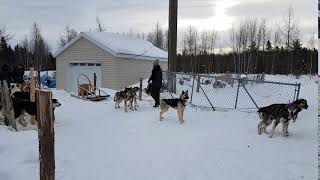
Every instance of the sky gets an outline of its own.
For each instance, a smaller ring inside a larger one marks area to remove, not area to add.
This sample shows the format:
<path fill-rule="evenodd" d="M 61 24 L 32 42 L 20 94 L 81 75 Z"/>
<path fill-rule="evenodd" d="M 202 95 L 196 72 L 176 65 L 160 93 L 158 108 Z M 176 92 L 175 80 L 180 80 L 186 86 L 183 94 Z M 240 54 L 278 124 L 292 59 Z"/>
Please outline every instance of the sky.
<path fill-rule="evenodd" d="M 96 25 L 96 16 L 100 18 L 108 32 L 129 32 L 130 30 L 138 32 L 147 32 L 151 31 L 157 21 L 164 27 L 168 27 L 168 12 L 169 0 L 92 0 L 88 1 L 70 0 L 0 0 L 0 26 L 5 25 L 10 33 L 14 35 L 9 43 L 12 44 L 20 43 L 24 36 L 30 33 L 33 22 L 37 22 L 40 26 L 42 34 L 52 50 L 56 50 L 59 38 L 67 24 L 79 32 L 94 30 Z M 199 31 L 211 29 L 217 30 L 219 34 L 218 47 L 220 43 L 223 48 L 229 47 L 229 39 L 228 35 L 231 25 L 239 23 L 242 19 L 257 17 L 266 18 L 269 26 L 274 27 L 282 18 L 291 3 L 295 11 L 295 16 L 299 25 L 301 33 L 301 37 L 304 43 L 313 35 L 317 38 L 317 13 L 317 1 L 313 0 L 178 0 L 178 39 L 189 25 L 196 27 Z"/>

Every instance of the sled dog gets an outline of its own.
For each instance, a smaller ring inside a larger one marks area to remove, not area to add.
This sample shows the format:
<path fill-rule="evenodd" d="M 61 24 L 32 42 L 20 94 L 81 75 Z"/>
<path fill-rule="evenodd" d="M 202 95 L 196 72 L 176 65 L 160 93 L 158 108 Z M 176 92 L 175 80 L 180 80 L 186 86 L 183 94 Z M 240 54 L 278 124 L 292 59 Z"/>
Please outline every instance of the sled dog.
<path fill-rule="evenodd" d="M 274 122 L 273 127 L 271 133 L 269 137 L 272 138 L 273 135 L 276 127 L 279 123 L 283 123 L 283 127 L 282 132 L 283 136 L 288 136 L 289 134 L 288 130 L 289 122 L 292 118 L 294 123 L 295 122 L 297 118 L 298 113 L 303 109 L 307 109 L 308 107 L 307 100 L 303 99 L 299 99 L 289 104 L 273 104 L 269 106 L 260 108 L 258 111 L 258 114 L 261 120 L 261 121 L 258 125 L 258 134 L 262 134 L 262 130 L 265 134 L 266 132 L 266 128 Z"/>
<path fill-rule="evenodd" d="M 179 120 L 179 121 L 182 125 L 184 121 L 183 115 L 184 117 L 184 112 L 186 105 L 187 102 L 189 98 L 188 93 L 188 91 L 182 91 L 182 92 L 179 98 L 169 99 L 162 99 L 160 102 L 160 121 L 164 120 L 163 119 L 163 114 L 168 111 L 169 107 L 176 109 L 178 114 Z"/>

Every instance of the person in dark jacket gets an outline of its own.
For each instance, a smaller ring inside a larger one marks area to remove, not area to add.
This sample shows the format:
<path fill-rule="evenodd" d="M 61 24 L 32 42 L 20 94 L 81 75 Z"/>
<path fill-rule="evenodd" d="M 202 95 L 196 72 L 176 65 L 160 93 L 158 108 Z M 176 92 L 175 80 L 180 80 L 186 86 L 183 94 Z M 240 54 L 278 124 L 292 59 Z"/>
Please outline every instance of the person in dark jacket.
<path fill-rule="evenodd" d="M 155 101 L 155 105 L 152 107 L 158 107 L 160 104 L 160 90 L 162 86 L 162 70 L 159 64 L 159 62 L 157 59 L 153 64 L 152 74 L 151 75 L 148 81 L 149 84 L 151 81 L 151 95 Z"/>
<path fill-rule="evenodd" d="M 0 80 L 2 85 L 2 81 L 6 80 L 8 85 L 8 86 L 13 82 L 12 75 L 12 74 L 9 70 L 9 66 L 6 64 L 4 64 L 1 69 L 0 76 Z"/>
<path fill-rule="evenodd" d="M 23 79 L 24 73 L 25 71 L 22 65 L 20 63 L 18 66 L 13 69 L 13 81 L 16 83 L 23 84 L 24 80 Z"/>

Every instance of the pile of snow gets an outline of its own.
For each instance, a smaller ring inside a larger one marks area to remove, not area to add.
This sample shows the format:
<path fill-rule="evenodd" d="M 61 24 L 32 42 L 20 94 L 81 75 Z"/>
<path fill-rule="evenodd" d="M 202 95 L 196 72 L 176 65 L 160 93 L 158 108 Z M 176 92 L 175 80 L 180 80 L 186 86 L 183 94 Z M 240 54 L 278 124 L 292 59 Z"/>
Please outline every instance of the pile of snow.
<path fill-rule="evenodd" d="M 289 125 L 290 137 L 281 137 L 281 124 L 276 130 L 275 137 L 271 139 L 264 135 L 257 135 L 257 126 L 259 119 L 258 114 L 235 111 L 222 112 L 200 111 L 187 107 L 185 114 L 185 124 L 180 125 L 176 111 L 171 108 L 164 116 L 164 122 L 159 122 L 159 109 L 152 108 L 153 102 L 152 98 L 144 94 L 143 101 L 139 102 L 138 110 L 125 113 L 123 108 L 115 110 L 112 97 L 115 91 L 105 89 L 112 98 L 102 102 L 88 102 L 74 98 L 64 91 L 54 91 L 53 96 L 61 102 L 62 106 L 56 109 L 55 122 L 56 179 L 63 180 L 86 180 L 90 179 L 101 180 L 109 179 L 118 180 L 162 179 L 171 180 L 177 179 L 194 180 L 230 179 L 245 180 L 249 179 L 270 180 L 286 180 L 317 179 L 317 143 L 318 137 L 317 114 L 318 102 L 316 97 L 318 86 L 312 78 L 301 86 L 301 96 L 308 100 L 309 109 L 301 112 L 296 122 Z M 5 126 L 0 126 L 0 179 L 11 180 L 30 180 L 39 179 L 38 146 L 37 131 L 10 132 Z"/>
<path fill-rule="evenodd" d="M 241 73 L 240 78 L 247 78 L 247 75 L 243 74 L 242 75 Z"/>

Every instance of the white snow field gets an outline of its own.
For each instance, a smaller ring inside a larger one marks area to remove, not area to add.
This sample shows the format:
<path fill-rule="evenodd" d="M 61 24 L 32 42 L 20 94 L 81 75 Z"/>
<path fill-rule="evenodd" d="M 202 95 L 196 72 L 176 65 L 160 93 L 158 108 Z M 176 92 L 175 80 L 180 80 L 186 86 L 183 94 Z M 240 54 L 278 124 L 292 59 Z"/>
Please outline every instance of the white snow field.
<path fill-rule="evenodd" d="M 296 123 L 291 123 L 289 127 L 290 137 L 281 137 L 281 125 L 279 125 L 273 139 L 268 138 L 266 134 L 262 135 L 257 135 L 257 126 L 259 119 L 257 113 L 249 113 L 233 110 L 225 112 L 217 112 L 196 110 L 187 107 L 185 114 L 185 124 L 179 124 L 177 113 L 172 109 L 166 114 L 163 122 L 159 122 L 159 109 L 152 108 L 153 102 L 150 97 L 144 96 L 137 111 L 130 111 L 126 114 L 123 108 L 115 110 L 113 98 L 103 102 L 88 102 L 71 97 L 65 91 L 53 91 L 54 97 L 59 99 L 62 104 L 60 108 L 56 109 L 55 140 L 56 180 L 164 180 L 227 180 L 231 179 L 244 180 L 311 180 L 317 178 L 317 146 L 318 142 L 317 109 L 318 108 L 316 76 L 311 79 L 305 76 L 298 80 L 290 77 L 277 76 L 273 79 L 284 79 L 288 82 L 302 82 L 300 97 L 307 99 L 309 104 L 309 109 L 301 112 Z M 16 132 L 10 131 L 4 126 L 0 126 L 0 180 L 30 180 L 39 179 L 38 144 L 37 131 L 28 131 Z M 107 91 L 113 96 L 114 91 Z"/>

